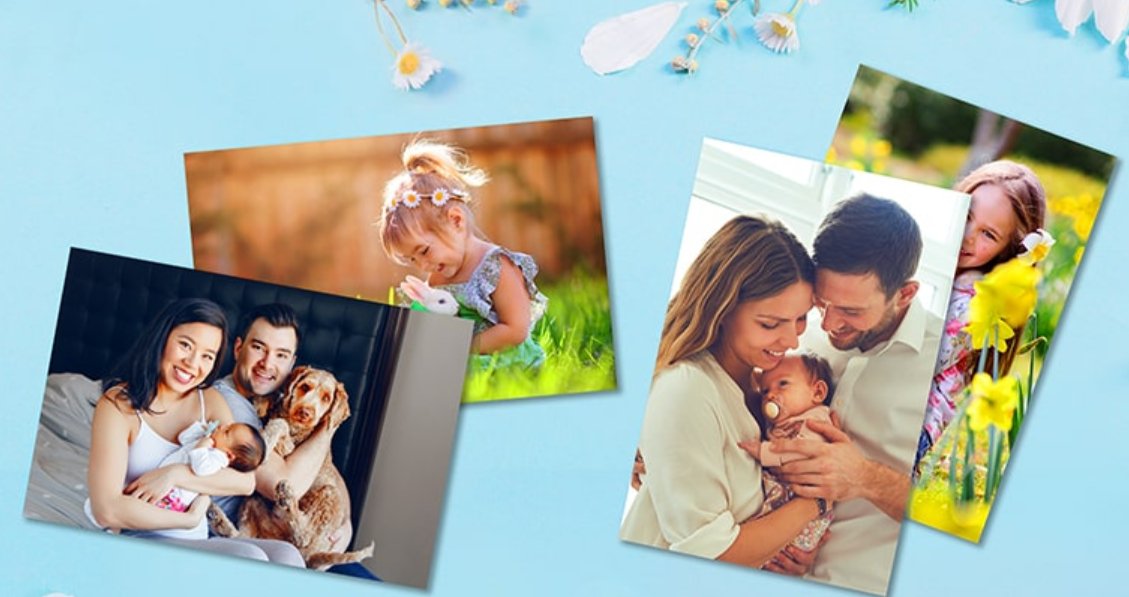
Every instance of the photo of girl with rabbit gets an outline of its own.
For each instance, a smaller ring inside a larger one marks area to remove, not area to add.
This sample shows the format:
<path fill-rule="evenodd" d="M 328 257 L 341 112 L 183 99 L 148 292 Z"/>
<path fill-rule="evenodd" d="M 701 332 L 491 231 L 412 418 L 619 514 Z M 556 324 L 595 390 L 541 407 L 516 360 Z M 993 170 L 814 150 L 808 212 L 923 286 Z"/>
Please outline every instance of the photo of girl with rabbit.
<path fill-rule="evenodd" d="M 185 158 L 195 268 L 423 310 L 474 320 L 475 330 L 463 398 L 464 403 L 603 391 L 617 388 L 593 119 L 589 118 L 567 119 L 190 153 Z"/>
<path fill-rule="evenodd" d="M 403 151 L 404 171 L 389 181 L 384 190 L 384 209 L 379 226 L 380 240 L 387 255 L 398 263 L 412 267 L 427 276 L 426 281 L 409 275 L 400 289 L 417 302 L 425 302 L 438 291 L 450 293 L 458 305 L 452 305 L 446 295 L 435 297 L 433 305 L 455 307 L 455 313 L 475 321 L 472 357 L 473 371 L 487 371 L 493 368 L 537 368 L 545 362 L 545 350 L 531 338 L 532 327 L 544 313 L 549 300 L 537 288 L 535 281 L 538 269 L 531 255 L 514 252 L 488 241 L 475 223 L 471 202 L 470 188 L 482 186 L 489 180 L 485 172 L 472 166 L 457 148 L 435 142 L 415 141 Z"/>

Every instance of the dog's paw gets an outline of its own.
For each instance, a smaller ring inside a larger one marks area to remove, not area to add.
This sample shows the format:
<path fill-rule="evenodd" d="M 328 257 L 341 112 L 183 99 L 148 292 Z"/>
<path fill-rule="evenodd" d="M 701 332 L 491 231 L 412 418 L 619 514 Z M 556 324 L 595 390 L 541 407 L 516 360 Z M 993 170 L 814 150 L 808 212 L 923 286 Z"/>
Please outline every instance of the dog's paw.
<path fill-rule="evenodd" d="M 276 487 L 276 504 L 281 508 L 288 511 L 294 507 L 294 497 L 287 480 L 283 480 L 279 481 Z"/>
<path fill-rule="evenodd" d="M 226 537 L 236 536 L 238 532 L 224 511 L 215 503 L 211 503 L 208 508 L 206 515 L 209 526 L 216 535 Z"/>

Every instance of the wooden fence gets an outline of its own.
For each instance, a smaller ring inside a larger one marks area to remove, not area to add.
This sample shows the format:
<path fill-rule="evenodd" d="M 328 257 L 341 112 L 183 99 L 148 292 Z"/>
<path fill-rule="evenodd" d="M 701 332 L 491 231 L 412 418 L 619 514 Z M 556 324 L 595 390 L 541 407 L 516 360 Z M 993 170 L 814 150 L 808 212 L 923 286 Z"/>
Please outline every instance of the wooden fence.
<path fill-rule="evenodd" d="M 412 139 L 423 138 L 449 143 L 465 150 L 473 164 L 487 171 L 492 180 L 474 192 L 474 209 L 479 226 L 492 242 L 533 255 L 541 268 L 540 280 L 561 279 L 579 267 L 601 275 L 606 271 L 593 122 L 590 118 L 573 119 L 193 153 L 185 157 L 195 268 L 343 295 L 385 301 L 390 288 L 412 271 L 392 263 L 382 252 L 376 229 L 384 183 L 401 170 L 400 152 Z"/>

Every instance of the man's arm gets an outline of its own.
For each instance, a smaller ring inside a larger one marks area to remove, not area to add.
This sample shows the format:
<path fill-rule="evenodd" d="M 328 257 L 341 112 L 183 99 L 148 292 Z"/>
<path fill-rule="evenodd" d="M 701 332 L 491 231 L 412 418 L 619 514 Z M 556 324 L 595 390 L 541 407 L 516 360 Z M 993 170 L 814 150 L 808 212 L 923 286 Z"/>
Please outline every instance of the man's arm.
<path fill-rule="evenodd" d="M 790 484 L 796 494 L 805 497 L 822 497 L 836 503 L 861 498 L 871 502 L 888 516 L 899 522 L 903 519 L 911 485 L 909 475 L 897 472 L 885 465 L 866 458 L 845 433 L 829 422 L 811 421 L 808 428 L 824 436 L 827 441 L 793 439 L 774 441 L 774 447 L 780 451 L 796 452 L 805 455 L 806 459 L 786 463 L 777 470 L 782 481 Z"/>
<path fill-rule="evenodd" d="M 329 429 L 321 424 L 307 439 L 285 458 L 273 451 L 267 454 L 263 462 L 255 471 L 255 480 L 256 490 L 265 497 L 271 500 L 276 499 L 276 488 L 279 481 L 287 480 L 294 495 L 301 496 L 308 491 L 329 453 L 335 429 Z"/>

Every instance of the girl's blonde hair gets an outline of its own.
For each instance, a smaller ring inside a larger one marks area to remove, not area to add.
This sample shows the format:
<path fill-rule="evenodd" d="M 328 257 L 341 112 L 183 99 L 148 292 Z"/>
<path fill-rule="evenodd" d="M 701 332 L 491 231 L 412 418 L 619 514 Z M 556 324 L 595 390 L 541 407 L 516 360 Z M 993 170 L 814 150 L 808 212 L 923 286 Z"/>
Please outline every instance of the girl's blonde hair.
<path fill-rule="evenodd" d="M 994 185 L 1000 188 L 1009 200 L 1017 222 L 1017 230 L 1001 253 L 978 269 L 984 272 L 989 272 L 997 265 L 1013 258 L 1024 250 L 1021 242 L 1026 235 L 1044 226 L 1046 207 L 1046 198 L 1044 189 L 1037 176 L 1029 167 L 1007 160 L 1000 160 L 987 163 L 975 169 L 956 184 L 955 190 L 965 193 L 971 193 L 982 185 Z"/>
<path fill-rule="evenodd" d="M 453 146 L 428 140 L 415 140 L 404 149 L 401 156 L 404 170 L 389 181 L 384 187 L 382 215 L 379 224 L 379 234 L 385 253 L 398 261 L 393 249 L 408 237 L 425 231 L 445 236 L 449 233 L 447 215 L 450 209 L 461 209 L 471 230 L 481 237 L 469 205 L 472 199 L 469 189 L 482 185 L 490 179 L 484 171 L 471 165 L 465 152 Z"/>
<path fill-rule="evenodd" d="M 680 360 L 712 347 L 720 337 L 720 324 L 740 303 L 773 297 L 797 282 L 814 283 L 815 267 L 809 255 L 794 235 L 780 223 L 762 216 L 741 215 L 730 220 L 708 240 L 685 274 L 679 289 L 667 306 L 654 373 L 675 364 Z"/>

